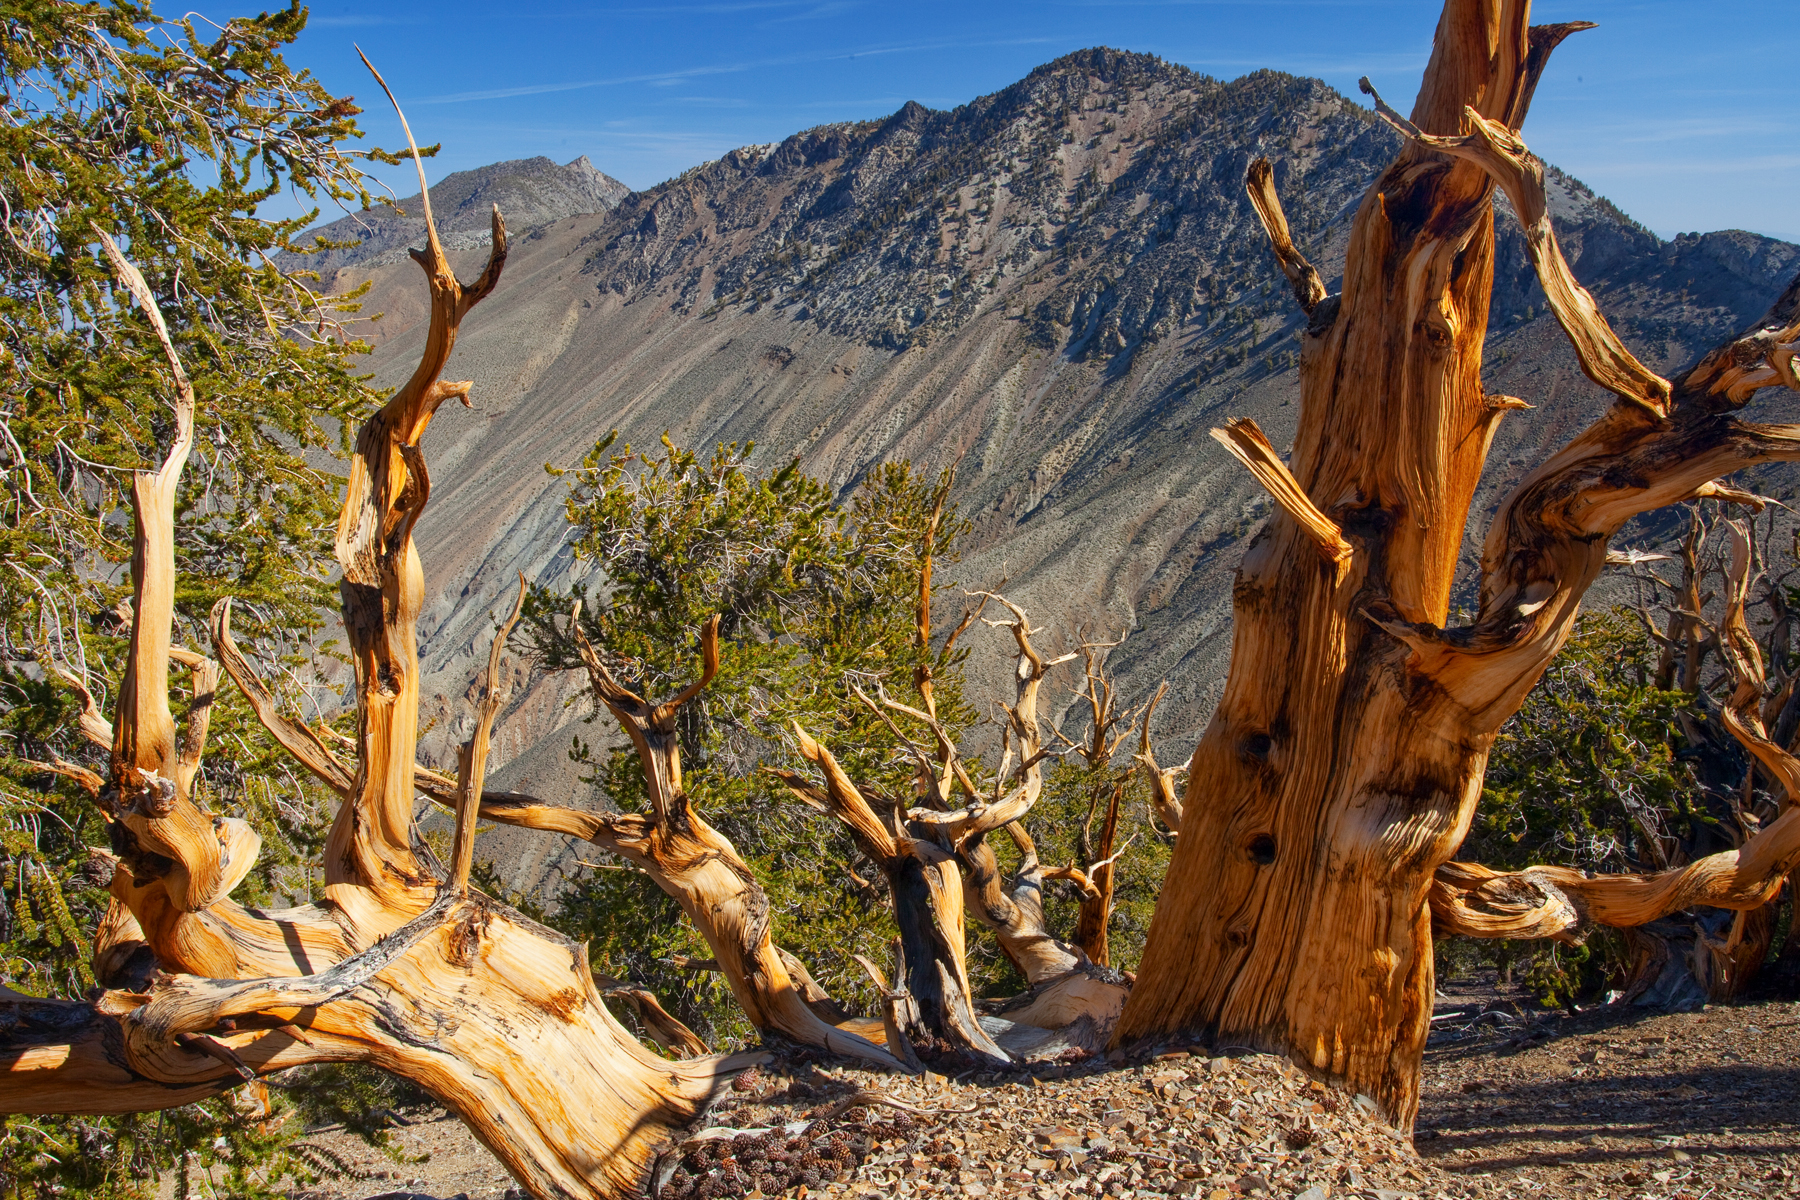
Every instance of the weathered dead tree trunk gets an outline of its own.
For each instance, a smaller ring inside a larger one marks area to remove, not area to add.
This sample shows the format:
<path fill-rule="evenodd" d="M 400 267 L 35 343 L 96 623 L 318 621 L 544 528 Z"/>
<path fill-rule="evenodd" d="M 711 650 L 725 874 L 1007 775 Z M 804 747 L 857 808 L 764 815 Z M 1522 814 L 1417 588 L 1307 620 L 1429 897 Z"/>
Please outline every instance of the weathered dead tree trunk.
<path fill-rule="evenodd" d="M 301 725 L 281 719 L 229 639 L 227 607 L 215 613 L 220 656 L 279 739 L 343 796 L 323 863 L 325 903 L 277 912 L 246 910 L 228 897 L 256 859 L 257 839 L 244 824 L 201 812 L 188 795 L 204 751 L 204 705 L 178 739 L 168 700 L 170 658 L 185 662 L 206 685 L 212 664 L 170 644 L 175 580 L 173 542 L 177 482 L 192 440 L 194 397 L 147 286 L 107 241 L 117 271 L 162 340 L 176 385 L 176 440 L 160 470 L 136 475 L 131 654 L 115 717 L 109 779 L 86 778 L 112 826 L 115 904 L 97 941 L 96 968 L 109 989 L 88 1002 L 51 1002 L 0 992 L 6 1067 L 0 1073 L 0 1111 L 117 1114 L 176 1106 L 289 1066 L 332 1061 L 366 1061 L 418 1083 L 463 1119 L 532 1196 L 588 1199 L 635 1193 L 658 1141 L 695 1114 L 726 1074 L 755 1058 L 666 1060 L 640 1046 L 607 1012 L 580 947 L 467 887 L 474 800 L 486 760 L 485 733 L 496 711 L 497 645 L 476 738 L 464 755 L 456 855 L 446 878 L 413 833 L 419 662 L 414 631 L 424 583 L 411 532 L 430 492 L 420 441 L 438 405 L 471 385 L 440 381 L 462 317 L 495 286 L 506 255 L 504 226 L 495 210 L 492 255 L 475 285 L 460 285 L 447 264 L 427 209 L 428 249 L 414 253 L 430 283 L 431 317 L 419 369 L 360 432 L 338 533 L 344 616 L 357 679 L 357 759 L 347 766 Z"/>
<path fill-rule="evenodd" d="M 1250 194 L 1310 322 L 1302 341 L 1301 414 L 1288 464 L 1244 421 L 1216 434 L 1266 485 L 1281 508 L 1246 550 L 1235 587 L 1233 663 L 1221 702 L 1193 757 L 1179 838 L 1118 1040 L 1191 1031 L 1288 1052 L 1317 1073 L 1371 1095 L 1399 1126 L 1411 1127 L 1433 991 L 1430 889 L 1469 826 L 1492 739 L 1569 634 L 1583 594 L 1605 563 L 1607 540 L 1634 514 L 1691 497 L 1720 476 L 1760 460 L 1800 458 L 1800 428 L 1746 424 L 1732 415 L 1762 385 L 1792 385 L 1797 314 L 1784 308 L 1771 328 L 1716 351 L 1672 385 L 1632 358 L 1567 268 L 1547 218 L 1542 167 L 1516 136 L 1551 48 L 1579 26 L 1530 27 L 1526 0 L 1447 0 L 1411 123 L 1388 111 L 1411 143 L 1367 193 L 1353 224 L 1341 297 L 1332 297 L 1290 239 L 1267 165 L 1251 169 Z M 1540 281 L 1588 376 L 1620 398 L 1609 413 L 1529 475 L 1498 510 L 1483 550 L 1479 609 L 1471 626 L 1443 628 L 1467 513 L 1496 423 L 1522 401 L 1485 394 L 1479 379 L 1493 269 L 1493 189 L 1498 181 L 1520 219 Z M 1800 856 L 1791 815 L 1771 825 L 1723 864 L 1704 859 L 1666 882 L 1609 881 L 1592 905 L 1617 904 L 1619 890 L 1665 890 L 1724 907 L 1745 907 Z"/>
<path fill-rule="evenodd" d="M 967 972 L 962 878 L 953 856 L 928 837 L 919 836 L 904 823 L 885 824 L 829 751 L 796 725 L 795 732 L 799 753 L 818 768 L 826 781 L 821 789 L 794 772 L 775 772 L 799 798 L 840 818 L 863 854 L 885 875 L 899 933 L 903 971 L 893 980 L 895 993 L 902 991 L 912 999 L 901 1011 L 915 1014 L 916 1021 L 901 1021 L 900 1030 L 906 1049 L 894 1048 L 904 1058 L 915 1048 L 965 1050 L 1004 1064 L 1009 1055 L 981 1028 Z M 885 981 L 877 977 L 877 986 L 885 989 Z"/>
<path fill-rule="evenodd" d="M 914 1048 L 965 1052 L 1005 1063 L 1011 1056 L 981 1023 L 967 971 L 965 913 L 971 912 L 995 934 L 997 942 L 1033 988 L 1002 1007 L 1007 1025 L 1059 1030 L 1085 1017 L 1095 1030 L 1109 1029 L 1122 1007 L 1125 987 L 1080 950 L 1049 933 L 1043 907 L 1043 871 L 1030 838 L 1019 823 L 1041 795 L 1045 750 L 1037 713 L 1041 686 L 1051 667 L 1073 656 L 1047 660 L 1034 648 L 1025 611 L 1002 597 L 991 598 L 1012 612 L 1012 621 L 987 622 L 1011 630 L 1017 647 L 1015 702 L 1005 706 L 1004 751 L 991 794 L 978 787 L 935 711 L 861 696 L 914 756 L 916 790 L 923 803 L 909 809 L 892 808 L 884 819 L 827 748 L 796 726 L 796 747 L 823 775 L 822 787 L 796 772 L 773 770 L 799 799 L 844 821 L 860 851 L 886 875 L 899 935 L 900 961 L 892 987 L 872 964 L 864 964 L 890 1001 L 890 1025 L 898 1021 L 906 1055 Z M 1010 884 L 1002 883 L 997 858 L 984 839 L 1005 828 L 1021 851 L 1021 863 Z M 911 742 L 889 714 L 899 713 L 925 725 L 936 741 L 936 757 Z M 959 789 L 966 803 L 951 807 Z"/>
<path fill-rule="evenodd" d="M 1745 840 L 1760 822 L 1791 803 L 1779 774 L 1739 751 L 1747 734 L 1778 749 L 1787 740 L 1766 730 L 1780 727 L 1795 690 L 1786 668 L 1791 630 L 1782 586 L 1772 581 L 1763 600 L 1772 610 L 1761 645 L 1751 634 L 1746 614 L 1750 587 L 1762 574 L 1748 528 L 1736 522 L 1705 520 L 1697 503 L 1677 555 L 1624 551 L 1610 554 L 1609 563 L 1634 568 L 1633 578 L 1653 589 L 1637 613 L 1659 649 L 1656 685 L 1688 694 L 1697 711 L 1678 713 L 1682 753 L 1706 811 L 1719 820 L 1691 822 L 1681 837 L 1664 827 L 1656 810 L 1639 803 L 1629 805 L 1648 866 L 1665 870 Z M 1619 990 L 1622 1003 L 1688 1010 L 1733 997 L 1754 979 L 1774 939 L 1777 901 L 1754 911 L 1697 908 L 1625 930 L 1631 958 Z M 1727 662 L 1732 690 L 1721 705 L 1702 682 L 1702 668 L 1715 652 Z M 1702 563 L 1709 535 L 1721 529 L 1729 541 L 1726 566 L 1713 568 Z M 1715 594 L 1703 584 L 1714 568 L 1722 578 L 1724 615 L 1716 625 L 1704 616 Z M 1678 581 L 1669 581 L 1645 564 L 1673 558 L 1682 568 Z M 1758 780 L 1773 788 L 1772 806 L 1758 799 Z M 1742 500 L 1760 512 L 1764 503 L 1746 493 Z M 1773 678 L 1764 679 L 1764 663 L 1773 669 Z M 1656 604 L 1663 590 L 1669 594 L 1667 603 Z"/>
<path fill-rule="evenodd" d="M 1121 782 L 1110 788 L 1099 841 L 1096 850 L 1100 857 L 1085 869 L 1072 865 L 1053 869 L 1045 874 L 1047 878 L 1064 880 L 1073 884 L 1078 892 L 1078 911 L 1074 942 L 1096 965 L 1109 966 L 1108 933 L 1113 906 L 1115 846 L 1120 809 L 1126 785 Z"/>

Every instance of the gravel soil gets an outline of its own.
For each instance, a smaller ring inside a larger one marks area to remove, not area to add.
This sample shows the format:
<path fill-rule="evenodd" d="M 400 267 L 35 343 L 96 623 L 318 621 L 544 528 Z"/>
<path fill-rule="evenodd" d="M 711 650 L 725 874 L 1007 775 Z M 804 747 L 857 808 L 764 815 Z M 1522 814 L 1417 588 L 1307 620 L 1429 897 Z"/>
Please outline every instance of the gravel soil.
<path fill-rule="evenodd" d="M 1219 1200 L 1258 1193 L 1280 1200 L 1545 1197 L 1704 1198 L 1799 1196 L 1800 1004 L 1765 1000 L 1676 1015 L 1614 1009 L 1539 1017 L 1486 994 L 1446 991 L 1426 1059 L 1416 1141 L 1397 1139 L 1356 1097 L 1318 1085 L 1274 1055 L 1173 1048 L 1141 1060 L 1072 1062 L 1026 1074 L 899 1077 L 860 1070 L 804 1051 L 788 1052 L 735 1082 L 657 1164 L 655 1200 L 710 1200 L 727 1196 L 1120 1197 L 1174 1195 Z M 327 1184 L 315 1200 L 361 1200 L 372 1195 L 504 1198 L 511 1181 L 458 1121 L 420 1112 L 395 1135 L 407 1158 L 396 1162 L 338 1130 L 313 1135 L 367 1174 Z"/>

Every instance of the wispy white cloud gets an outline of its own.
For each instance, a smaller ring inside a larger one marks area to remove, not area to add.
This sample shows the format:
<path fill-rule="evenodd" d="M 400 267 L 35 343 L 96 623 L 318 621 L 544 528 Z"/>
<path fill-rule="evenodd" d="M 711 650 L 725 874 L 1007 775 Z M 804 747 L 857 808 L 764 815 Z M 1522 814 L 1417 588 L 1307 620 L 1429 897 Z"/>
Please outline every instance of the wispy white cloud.
<path fill-rule="evenodd" d="M 1614 145 L 1657 144 L 1694 139 L 1713 141 L 1760 137 L 1777 143 L 1786 139 L 1789 125 L 1774 118 L 1740 118 L 1733 115 L 1709 114 L 1704 116 L 1673 117 L 1656 121 L 1650 129 L 1639 121 L 1596 123 L 1584 122 L 1571 126 L 1566 135 L 1587 147 Z M 1559 140 L 1565 136 L 1565 131 L 1558 131 L 1551 136 Z"/>
<path fill-rule="evenodd" d="M 634 84 L 658 86 L 689 79 L 858 58 L 1007 46 L 1042 44 L 1052 40 L 1046 37 L 964 41 L 951 40 L 900 45 L 864 47 L 834 52 L 784 56 L 694 67 L 678 70 L 556 83 L 530 84 L 425 97 L 411 102 L 415 104 L 449 104 L 510 98 Z"/>
<path fill-rule="evenodd" d="M 827 19 L 841 16 L 864 6 L 855 0 L 834 0 L 832 2 L 810 4 L 801 11 L 770 19 L 760 23 L 766 25 L 774 25 Z"/>

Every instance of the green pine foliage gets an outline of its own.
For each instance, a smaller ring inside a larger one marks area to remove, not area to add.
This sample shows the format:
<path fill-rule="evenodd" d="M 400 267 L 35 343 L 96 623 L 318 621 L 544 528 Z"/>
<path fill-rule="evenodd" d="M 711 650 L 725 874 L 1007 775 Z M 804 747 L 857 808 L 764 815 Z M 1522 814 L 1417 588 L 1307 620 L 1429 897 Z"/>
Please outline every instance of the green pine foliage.
<path fill-rule="evenodd" d="M 1564 648 L 1503 730 L 1491 753 L 1482 800 L 1471 830 L 1456 858 L 1507 870 L 1543 863 L 1616 873 L 1660 868 L 1648 838 L 1653 829 L 1689 844 L 1699 825 L 1715 824 L 1687 762 L 1680 757 L 1679 715 L 1705 722 L 1691 695 L 1657 687 L 1657 650 L 1636 613 L 1618 609 L 1585 613 Z M 1529 990 L 1548 1007 L 1593 997 L 1622 976 L 1625 950 L 1621 936 L 1602 929 L 1577 948 L 1553 943 L 1453 940 L 1445 944 L 1444 965 L 1452 970 L 1463 961 L 1486 961 Z"/>
<path fill-rule="evenodd" d="M 75 997 L 93 986 L 88 935 L 105 911 L 110 866 L 87 848 L 109 846 L 108 830 L 89 796 L 41 764 L 64 760 L 104 773 L 106 753 L 77 734 L 78 695 L 56 672 L 80 677 L 110 716 L 129 632 L 130 472 L 158 464 L 172 436 L 171 384 L 159 345 L 101 257 L 96 228 L 113 236 L 150 283 L 199 397 L 197 440 L 177 505 L 177 643 L 205 649 L 207 612 L 219 596 L 236 596 L 239 639 L 261 657 L 287 704 L 306 707 L 309 664 L 331 595 L 330 547 L 338 479 L 325 464 L 375 398 L 356 372 L 355 296 L 322 297 L 307 274 L 275 267 L 317 213 L 268 221 L 257 210 L 283 193 L 360 206 L 371 200 L 361 163 L 385 152 L 349 149 L 358 109 L 281 56 L 307 21 L 300 5 L 217 23 L 194 14 L 169 20 L 134 0 L 0 0 L 0 472 L 0 890 L 0 979 L 24 993 Z M 332 1168 L 314 1152 L 293 1149 L 293 1122 L 246 1122 L 227 1100 L 137 1117 L 8 1119 L 0 1138 L 0 1192 L 137 1196 L 154 1190 L 157 1174 L 179 1167 L 177 1191 L 198 1186 L 209 1195 L 261 1195 Z M 207 761 L 194 798 L 206 810 L 250 818 L 264 838 L 260 863 L 236 895 L 250 904 L 309 897 L 330 799 L 269 745 L 241 699 L 227 686 L 215 708 Z"/>
<path fill-rule="evenodd" d="M 721 668 L 711 686 L 683 710 L 679 725 L 685 786 L 703 818 L 729 836 L 768 893 L 776 942 L 803 959 L 826 989 L 853 1003 L 867 985 L 850 954 L 886 961 L 892 928 L 878 874 L 860 861 L 839 822 L 802 806 L 759 766 L 806 766 L 788 747 L 794 720 L 829 745 L 853 776 L 884 796 L 910 797 L 911 762 L 885 725 L 853 694 L 853 685 L 911 699 L 920 666 L 933 670 L 940 715 L 953 731 L 970 726 L 976 715 L 961 699 L 961 650 L 946 655 L 919 650 L 915 610 L 928 528 L 949 476 L 923 477 L 903 462 L 874 468 L 844 504 L 792 463 L 766 474 L 752 467 L 752 446 L 726 445 L 703 457 L 668 441 L 649 453 L 615 445 L 609 436 L 572 473 L 568 512 L 576 554 L 596 567 L 605 591 L 578 586 L 583 631 L 628 688 L 659 699 L 680 689 L 698 673 L 698 630 L 712 614 L 720 614 Z M 711 953 L 661 890 L 628 864 L 601 861 L 559 899 L 556 923 L 589 942 L 598 970 L 645 985 L 711 1042 L 749 1033 L 718 976 L 681 969 L 680 958 L 707 959 Z M 639 812 L 647 804 L 640 765 L 603 712 L 571 752 L 585 766 L 600 802 Z M 572 597 L 539 591 L 529 598 L 520 635 L 542 665 L 556 670 L 579 665 L 567 621 Z M 955 542 L 968 527 L 947 502 L 930 551 L 939 570 L 956 560 Z"/>
<path fill-rule="evenodd" d="M 278 1096 L 266 1112 L 251 1103 L 243 1092 L 216 1101 L 112 1118 L 0 1116 L 0 1196 L 81 1197 L 96 1200 L 152 1200 L 162 1184 L 176 1200 L 219 1197 L 234 1200 L 281 1200 L 329 1178 L 358 1177 L 359 1171 L 327 1148 L 296 1138 L 294 1109 Z"/>
<path fill-rule="evenodd" d="M 104 902 L 82 848 L 108 840 L 88 798 L 35 765 L 62 759 L 100 768 L 105 756 L 76 734 L 77 696 L 54 672 L 83 676 L 104 710 L 110 706 L 128 635 L 131 471 L 156 465 L 173 434 L 168 375 L 159 346 L 99 255 L 96 227 L 112 234 L 149 281 L 200 398 L 196 451 L 178 504 L 177 640 L 204 648 L 206 614 L 221 595 L 237 596 L 239 634 L 273 663 L 298 669 L 328 603 L 335 476 L 315 464 L 374 398 L 359 379 L 342 323 L 357 308 L 353 298 L 326 299 L 272 264 L 313 216 L 267 222 L 256 209 L 285 189 L 331 201 L 369 201 L 359 161 L 383 152 L 345 150 L 358 109 L 284 63 L 279 50 L 304 27 L 305 11 L 297 7 L 214 25 L 193 16 L 168 22 L 140 3 L 8 0 L 0 10 L 0 191 L 7 230 L 0 244 L 0 452 L 8 477 L 0 535 L 0 831 L 11 921 L 0 928 L 0 951 L 11 986 L 42 993 L 90 987 L 83 947 L 67 926 L 91 928 Z M 249 900 L 306 888 L 303 864 L 316 850 L 317 795 L 270 752 L 242 704 L 229 692 L 214 717 L 211 757 L 197 795 L 203 807 L 252 817 L 266 841 Z"/>

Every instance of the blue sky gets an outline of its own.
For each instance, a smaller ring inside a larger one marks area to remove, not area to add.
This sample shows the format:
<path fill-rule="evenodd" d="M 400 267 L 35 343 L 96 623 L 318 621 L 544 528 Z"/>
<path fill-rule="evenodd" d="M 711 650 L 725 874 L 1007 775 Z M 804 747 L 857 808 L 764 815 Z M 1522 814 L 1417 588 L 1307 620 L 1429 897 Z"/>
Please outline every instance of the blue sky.
<path fill-rule="evenodd" d="M 610 3 L 320 0 L 289 61 L 309 67 L 335 92 L 356 94 L 374 141 L 403 146 L 397 124 L 351 48 L 360 43 L 396 90 L 421 141 L 445 146 L 427 165 L 428 179 L 502 159 L 543 155 L 565 162 L 581 154 L 634 188 L 645 188 L 739 145 L 777 140 L 812 125 L 887 115 L 909 99 L 943 109 L 1002 88 L 1059 55 L 1096 44 L 1147 52 L 1226 80 L 1263 66 L 1320 77 L 1357 100 L 1356 79 L 1366 72 L 1389 99 L 1406 109 L 1427 59 L 1438 0 L 1068 0 L 884 3 L 843 0 L 711 0 Z M 1774 0 L 1542 0 L 1534 21 L 1594 20 L 1601 26 L 1563 44 L 1539 90 L 1524 133 L 1532 147 L 1660 234 L 1737 227 L 1800 241 L 1800 144 L 1791 125 L 1800 22 Z M 409 174 L 384 172 L 402 194 L 415 190 Z"/>

